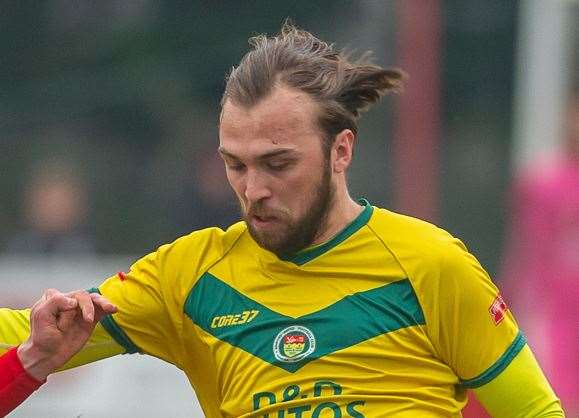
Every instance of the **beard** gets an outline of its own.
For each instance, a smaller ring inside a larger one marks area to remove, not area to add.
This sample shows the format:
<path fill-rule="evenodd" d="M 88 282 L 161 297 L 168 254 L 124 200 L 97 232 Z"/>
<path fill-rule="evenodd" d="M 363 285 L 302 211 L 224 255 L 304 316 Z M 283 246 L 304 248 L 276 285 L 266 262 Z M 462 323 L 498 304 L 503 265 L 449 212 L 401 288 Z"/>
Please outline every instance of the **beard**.
<path fill-rule="evenodd" d="M 298 219 L 291 219 L 290 212 L 283 210 L 270 211 L 266 208 L 262 201 L 258 202 L 246 211 L 242 209 L 242 213 L 250 234 L 260 247 L 272 252 L 282 259 L 293 255 L 312 244 L 319 232 L 323 230 L 326 224 L 328 211 L 335 193 L 331 181 L 331 170 L 329 162 L 325 162 L 319 183 L 314 187 L 313 198 L 309 201 L 302 217 Z M 252 225 L 251 218 L 256 215 L 261 216 L 274 217 L 279 225 L 275 230 L 259 230 Z"/>

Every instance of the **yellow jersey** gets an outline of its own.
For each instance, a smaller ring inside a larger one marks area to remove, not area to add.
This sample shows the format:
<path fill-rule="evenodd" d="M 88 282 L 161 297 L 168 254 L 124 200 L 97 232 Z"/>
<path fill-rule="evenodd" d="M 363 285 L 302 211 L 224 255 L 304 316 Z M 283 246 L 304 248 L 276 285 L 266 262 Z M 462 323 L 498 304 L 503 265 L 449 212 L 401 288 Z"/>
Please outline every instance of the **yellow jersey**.
<path fill-rule="evenodd" d="M 484 385 L 501 373 L 525 345 L 525 340 L 487 273 L 459 240 L 429 223 L 374 207 L 362 200 L 364 209 L 356 219 L 328 242 L 305 250 L 284 260 L 256 244 L 242 221 L 225 230 L 213 228 L 197 231 L 163 247 L 136 262 L 128 273 L 112 276 L 97 289 L 117 306 L 119 312 L 102 320 L 103 327 L 129 352 L 143 352 L 173 363 L 186 372 L 207 417 L 319 418 L 324 417 L 425 417 L 458 416 L 466 401 L 465 389 Z"/>

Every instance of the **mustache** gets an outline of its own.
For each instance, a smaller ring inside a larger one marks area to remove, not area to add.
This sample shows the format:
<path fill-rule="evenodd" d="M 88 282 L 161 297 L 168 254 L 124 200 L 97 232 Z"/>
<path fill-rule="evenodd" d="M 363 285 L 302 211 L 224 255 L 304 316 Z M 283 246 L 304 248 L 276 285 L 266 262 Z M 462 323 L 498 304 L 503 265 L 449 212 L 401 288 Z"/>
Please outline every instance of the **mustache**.
<path fill-rule="evenodd" d="M 264 205 L 259 203 L 253 205 L 246 209 L 245 214 L 248 217 L 256 216 L 262 218 L 278 218 L 286 216 L 290 213 L 287 209 L 279 208 L 269 208 Z"/>

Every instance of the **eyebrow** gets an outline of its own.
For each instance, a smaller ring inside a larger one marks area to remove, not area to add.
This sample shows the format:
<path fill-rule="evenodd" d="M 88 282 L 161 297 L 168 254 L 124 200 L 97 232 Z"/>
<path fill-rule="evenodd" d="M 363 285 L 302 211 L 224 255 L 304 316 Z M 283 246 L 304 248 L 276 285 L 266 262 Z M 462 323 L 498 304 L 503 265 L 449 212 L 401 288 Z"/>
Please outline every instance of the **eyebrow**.
<path fill-rule="evenodd" d="M 277 149 L 263 154 L 257 157 L 260 160 L 265 160 L 274 157 L 287 154 L 293 154 L 297 152 L 293 149 L 289 148 L 280 148 L 282 149 Z M 240 158 L 224 149 L 223 147 L 219 147 L 218 152 L 223 155 L 234 159 L 238 159 Z"/>

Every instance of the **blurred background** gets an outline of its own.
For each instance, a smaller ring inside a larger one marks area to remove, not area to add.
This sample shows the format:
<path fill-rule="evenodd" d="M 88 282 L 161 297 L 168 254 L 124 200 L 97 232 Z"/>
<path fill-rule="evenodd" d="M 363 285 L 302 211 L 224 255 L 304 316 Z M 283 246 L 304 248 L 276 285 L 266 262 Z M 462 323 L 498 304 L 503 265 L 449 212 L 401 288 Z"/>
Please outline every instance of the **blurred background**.
<path fill-rule="evenodd" d="M 215 225 L 225 227 L 238 218 L 237 203 L 229 189 L 216 149 L 218 141 L 217 122 L 225 75 L 247 50 L 247 38 L 258 33 L 276 33 L 286 17 L 327 41 L 361 52 L 372 50 L 377 64 L 403 68 L 409 75 L 404 95 L 387 98 L 361 118 L 356 157 L 350 172 L 351 194 L 382 206 L 433 221 L 463 240 L 500 286 L 570 416 L 579 416 L 577 377 L 579 242 L 579 1 L 567 0 L 487 1 L 429 0 L 385 1 L 304 0 L 239 2 L 122 0 L 81 1 L 51 0 L 42 2 L 0 1 L 0 306 L 25 307 L 37 299 L 46 286 L 68 290 L 96 285 L 147 252 L 192 230 Z M 202 416 L 183 374 L 159 362 L 140 356 L 123 356 L 52 377 L 50 383 L 14 413 L 14 417 Z M 470 406 L 464 416 L 485 416 L 476 406 Z"/>

